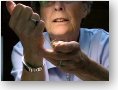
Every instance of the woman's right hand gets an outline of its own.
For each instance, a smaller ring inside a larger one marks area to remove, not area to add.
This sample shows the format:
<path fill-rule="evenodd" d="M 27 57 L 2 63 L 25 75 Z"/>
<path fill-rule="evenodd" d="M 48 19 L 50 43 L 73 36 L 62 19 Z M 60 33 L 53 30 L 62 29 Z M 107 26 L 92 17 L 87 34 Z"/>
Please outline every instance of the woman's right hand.
<path fill-rule="evenodd" d="M 6 4 L 8 10 L 11 16 L 10 20 L 9 25 L 12 29 L 17 35 L 19 38 L 23 46 L 24 52 L 26 58 L 24 59 L 29 59 L 30 57 L 31 62 L 35 63 L 40 61 L 37 61 L 37 59 L 35 60 L 34 57 L 35 58 L 41 58 L 43 57 L 39 56 L 39 52 L 42 52 L 43 48 L 43 42 L 44 44 L 43 35 L 42 33 L 44 29 L 44 22 L 40 21 L 40 18 L 38 14 L 33 12 L 32 8 L 24 5 L 22 4 L 17 4 L 17 5 L 12 1 L 7 1 Z M 41 22 L 37 23 L 39 24 L 37 25 L 31 20 L 34 19 Z"/>

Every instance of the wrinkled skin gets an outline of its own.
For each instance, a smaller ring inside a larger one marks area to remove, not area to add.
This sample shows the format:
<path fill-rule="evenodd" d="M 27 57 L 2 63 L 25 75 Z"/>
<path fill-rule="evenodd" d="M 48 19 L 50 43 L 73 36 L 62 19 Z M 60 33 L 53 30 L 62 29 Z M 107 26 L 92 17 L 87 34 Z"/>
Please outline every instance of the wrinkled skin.
<path fill-rule="evenodd" d="M 8 10 L 11 15 L 10 21 L 9 24 L 13 31 L 16 33 L 20 40 L 23 46 L 24 50 L 24 55 L 26 62 L 30 62 L 32 64 L 37 65 L 41 65 L 42 63 L 43 57 L 45 58 L 58 67 L 63 71 L 70 73 L 76 74 L 79 77 L 84 80 L 97 80 L 101 79 L 104 80 L 104 77 L 108 79 L 108 71 L 106 70 L 96 63 L 91 61 L 81 50 L 78 42 L 76 42 L 77 39 L 79 35 L 78 31 L 80 27 L 81 21 L 87 14 L 86 10 L 81 3 L 64 4 L 60 2 L 55 2 L 55 4 L 47 8 L 46 7 L 42 7 L 41 10 L 41 19 L 45 22 L 40 21 L 37 26 L 30 20 L 33 19 L 40 20 L 40 16 L 36 13 L 33 12 L 32 8 L 29 7 L 21 4 L 17 4 L 17 5 L 13 2 L 12 1 L 8 1 L 6 4 Z M 44 40 L 43 33 L 42 35 L 45 26 L 50 35 L 51 40 L 57 40 L 53 42 L 52 43 L 53 48 L 52 50 L 48 50 L 43 48 Z M 67 16 L 68 21 L 66 22 L 60 22 L 56 23 L 50 22 L 54 19 L 60 17 L 60 16 L 63 17 Z M 106 74 L 102 74 L 106 76 L 96 76 L 99 75 L 94 72 L 96 72 L 96 68 L 101 70 L 100 74 L 104 72 Z M 30 78 L 30 75 L 30 74 L 26 72 L 25 74 L 23 72 L 23 76 L 25 75 L 25 76 L 29 75 L 29 80 L 35 74 L 32 74 Z M 63 64 L 61 67 L 60 64 L 60 60 Z M 93 70 L 94 71 L 90 72 L 89 71 L 89 67 L 91 71 L 92 68 Z M 95 71 L 92 66 L 96 67 L 95 69 Z M 74 12 L 75 9 L 78 12 Z M 37 74 L 37 78 L 38 76 L 40 74 Z M 37 80 L 36 77 L 35 75 L 35 79 Z M 78 17 L 79 14 L 79 19 Z"/>

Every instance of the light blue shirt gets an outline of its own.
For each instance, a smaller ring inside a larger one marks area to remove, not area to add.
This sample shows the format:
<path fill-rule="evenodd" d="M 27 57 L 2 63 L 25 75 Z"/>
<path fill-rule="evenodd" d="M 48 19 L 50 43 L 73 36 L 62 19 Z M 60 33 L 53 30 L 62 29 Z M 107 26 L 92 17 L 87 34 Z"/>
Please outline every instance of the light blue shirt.
<path fill-rule="evenodd" d="M 107 32 L 102 29 L 93 29 L 81 28 L 80 31 L 80 38 L 79 42 L 81 50 L 89 57 L 96 62 L 100 64 L 107 69 L 109 68 L 109 33 Z M 83 81 L 78 77 L 77 76 L 67 73 L 65 73 L 58 69 L 55 65 L 51 64 L 47 59 L 46 61 L 44 57 L 43 62 L 43 63 L 45 71 L 45 81 Z M 18 42 L 13 48 L 12 54 L 11 56 L 13 67 L 12 71 L 11 72 L 12 75 L 14 76 L 15 80 L 21 80 L 22 73 L 23 67 L 22 60 L 24 56 L 23 55 L 23 48 L 21 44 L 21 42 Z M 45 32 L 44 35 L 45 40 L 44 43 L 44 48 L 49 49 L 51 49 L 52 48 L 50 42 L 49 36 L 47 32 Z"/>

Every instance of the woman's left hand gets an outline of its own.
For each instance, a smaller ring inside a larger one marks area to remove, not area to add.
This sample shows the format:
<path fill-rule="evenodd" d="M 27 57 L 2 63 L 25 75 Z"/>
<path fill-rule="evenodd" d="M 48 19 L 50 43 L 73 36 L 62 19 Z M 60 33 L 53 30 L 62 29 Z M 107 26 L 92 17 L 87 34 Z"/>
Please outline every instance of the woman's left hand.
<path fill-rule="evenodd" d="M 79 71 L 78 70 L 81 72 L 83 72 L 83 66 L 84 68 L 87 64 L 88 57 L 80 50 L 80 46 L 78 42 L 72 41 L 68 42 L 60 41 L 56 41 L 52 43 L 53 49 L 52 51 L 48 51 L 48 52 L 45 56 L 46 60 L 47 59 L 52 63 L 58 67 L 62 70 L 66 72 L 75 74 Z"/>

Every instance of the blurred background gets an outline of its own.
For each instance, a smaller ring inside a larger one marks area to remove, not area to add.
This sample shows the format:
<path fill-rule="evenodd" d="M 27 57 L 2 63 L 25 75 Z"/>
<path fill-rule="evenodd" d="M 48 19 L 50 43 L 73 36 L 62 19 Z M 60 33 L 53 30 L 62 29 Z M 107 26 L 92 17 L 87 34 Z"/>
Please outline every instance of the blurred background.
<path fill-rule="evenodd" d="M 10 16 L 6 8 L 6 3 L 5 1 L 1 1 L 1 34 L 2 40 L 1 44 L 3 51 L 1 52 L 3 56 L 3 58 L 1 58 L 2 61 L 1 66 L 1 70 L 2 68 L 1 73 L 2 75 L 1 80 L 4 81 L 13 81 L 14 79 L 10 74 L 12 68 L 11 57 L 11 52 L 13 48 L 13 47 L 19 40 L 17 36 L 15 34 L 9 27 L 8 23 L 9 23 Z M 101 28 L 107 31 L 108 33 L 109 31 L 109 1 L 94 1 L 92 6 L 91 9 L 91 13 L 83 20 L 82 27 L 93 28 Z M 25 1 L 19 2 L 21 1 L 17 1 L 14 3 L 20 3 L 30 6 L 30 1 Z"/>

